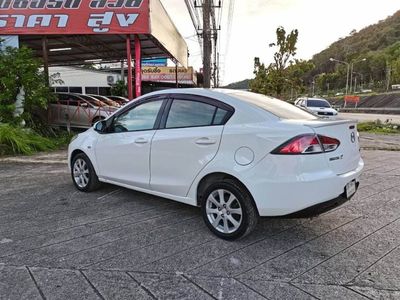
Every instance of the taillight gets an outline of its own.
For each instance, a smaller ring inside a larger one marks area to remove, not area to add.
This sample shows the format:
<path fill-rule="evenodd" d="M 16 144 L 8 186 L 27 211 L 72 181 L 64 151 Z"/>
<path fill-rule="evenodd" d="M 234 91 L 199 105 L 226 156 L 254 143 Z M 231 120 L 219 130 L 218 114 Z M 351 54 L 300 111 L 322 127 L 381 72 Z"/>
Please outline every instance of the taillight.
<path fill-rule="evenodd" d="M 310 134 L 304 134 L 293 138 L 280 146 L 271 152 L 273 154 L 293 155 L 302 154 L 314 154 L 326 152 L 330 152 L 335 150 L 340 146 L 340 141 L 333 138 L 320 135 Z"/>
<path fill-rule="evenodd" d="M 320 135 L 318 135 L 319 140 L 325 152 L 330 152 L 335 150 L 339 147 L 340 143 L 340 141 L 334 138 L 329 137 Z"/>

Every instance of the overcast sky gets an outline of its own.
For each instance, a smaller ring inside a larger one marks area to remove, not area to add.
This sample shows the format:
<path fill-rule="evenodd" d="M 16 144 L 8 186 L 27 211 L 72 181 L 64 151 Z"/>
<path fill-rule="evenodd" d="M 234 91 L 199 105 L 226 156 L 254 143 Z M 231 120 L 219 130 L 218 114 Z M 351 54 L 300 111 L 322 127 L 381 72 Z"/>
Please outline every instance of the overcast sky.
<path fill-rule="evenodd" d="M 252 77 L 254 57 L 259 56 L 264 63 L 270 63 L 274 51 L 268 47 L 268 44 L 275 41 L 275 31 L 278 26 L 282 26 L 288 31 L 297 28 L 299 32 L 297 58 L 308 59 L 340 38 L 346 36 L 354 29 L 358 30 L 375 23 L 393 14 L 400 9 L 400 2 L 396 0 L 337 0 L 333 1 L 317 0 L 236 0 L 231 34 L 227 57 L 222 57 L 223 65 L 222 83 L 226 84 Z M 183 37 L 186 38 L 190 53 L 189 64 L 197 69 L 201 67 L 200 49 L 196 40 L 193 36 L 195 32 L 183 0 L 161 0 L 166 9 Z M 225 15 L 222 22 L 221 41 L 221 53 L 225 53 L 227 13 L 230 0 L 223 0 Z"/>

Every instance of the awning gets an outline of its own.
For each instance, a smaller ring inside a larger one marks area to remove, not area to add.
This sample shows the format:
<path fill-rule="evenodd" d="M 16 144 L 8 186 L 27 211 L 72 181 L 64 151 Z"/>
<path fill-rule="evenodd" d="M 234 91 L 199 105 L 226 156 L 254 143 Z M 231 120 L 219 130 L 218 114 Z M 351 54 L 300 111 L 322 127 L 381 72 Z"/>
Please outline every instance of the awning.
<path fill-rule="evenodd" d="M 74 65 L 86 63 L 91 61 L 112 62 L 119 61 L 126 58 L 126 34 L 138 35 L 141 43 L 141 53 L 144 58 L 166 57 L 179 62 L 182 66 L 187 67 L 187 45 L 159 0 L 72 0 L 42 1 L 28 0 L 24 1 L 14 0 L 0 1 L 0 33 L 6 35 L 19 35 L 21 44 L 33 49 L 37 57 L 43 57 L 44 39 L 48 50 L 48 65 Z"/>

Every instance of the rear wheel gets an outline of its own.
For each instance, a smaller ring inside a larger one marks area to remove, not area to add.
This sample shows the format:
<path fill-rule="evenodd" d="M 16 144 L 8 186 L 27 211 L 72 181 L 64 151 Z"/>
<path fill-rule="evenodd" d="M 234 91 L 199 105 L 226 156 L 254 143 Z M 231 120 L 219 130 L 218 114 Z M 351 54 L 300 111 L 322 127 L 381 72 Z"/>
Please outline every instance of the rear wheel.
<path fill-rule="evenodd" d="M 207 226 L 214 234 L 223 239 L 232 240 L 243 237 L 253 231 L 257 224 L 258 218 L 258 214 L 251 197 L 248 191 L 245 189 L 234 180 L 225 180 L 211 184 L 206 190 L 205 189 L 202 206 L 202 212 L 203 218 Z"/>
<path fill-rule="evenodd" d="M 90 192 L 95 190 L 99 188 L 101 184 L 98 179 L 97 175 L 91 163 L 89 158 L 83 153 L 79 153 L 74 157 L 72 161 L 71 174 L 73 182 L 76 188 L 81 191 L 86 192 Z"/>

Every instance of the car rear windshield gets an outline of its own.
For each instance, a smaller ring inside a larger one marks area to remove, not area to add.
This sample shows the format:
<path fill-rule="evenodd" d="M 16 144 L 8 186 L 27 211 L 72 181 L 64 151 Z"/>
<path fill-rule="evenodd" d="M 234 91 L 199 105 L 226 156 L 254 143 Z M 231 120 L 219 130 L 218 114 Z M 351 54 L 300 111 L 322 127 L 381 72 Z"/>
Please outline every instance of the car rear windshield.
<path fill-rule="evenodd" d="M 327 101 L 323 100 L 308 99 L 307 102 L 307 107 L 317 107 L 330 108 L 330 104 Z"/>
<path fill-rule="evenodd" d="M 265 110 L 269 112 L 282 119 L 306 120 L 310 120 L 319 119 L 316 116 L 306 111 L 284 101 L 274 98 L 266 96 L 259 94 L 248 92 L 236 92 L 231 94 L 233 96 L 241 100 L 256 106 Z"/>

